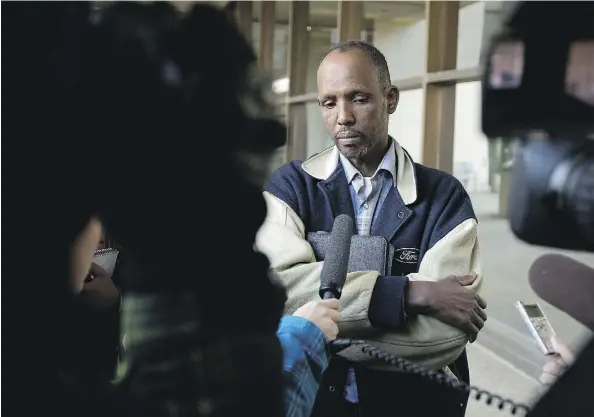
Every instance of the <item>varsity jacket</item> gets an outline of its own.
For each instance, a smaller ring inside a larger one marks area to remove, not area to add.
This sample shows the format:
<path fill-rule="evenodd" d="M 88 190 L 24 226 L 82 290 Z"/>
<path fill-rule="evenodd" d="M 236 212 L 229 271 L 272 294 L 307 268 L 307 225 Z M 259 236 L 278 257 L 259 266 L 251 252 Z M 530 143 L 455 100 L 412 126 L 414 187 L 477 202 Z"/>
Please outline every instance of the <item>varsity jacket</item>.
<path fill-rule="evenodd" d="M 478 292 L 482 279 L 481 253 L 477 237 L 477 221 L 469 197 L 459 181 L 449 174 L 415 163 L 407 152 L 395 141 L 397 182 L 387 196 L 372 226 L 371 234 L 384 236 L 396 249 L 390 276 L 380 276 L 377 271 L 361 271 L 349 273 L 340 300 L 342 314 L 339 337 L 363 339 L 397 356 L 404 357 L 436 370 L 441 369 L 452 363 L 461 355 L 469 339 L 467 334 L 432 317 L 424 315 L 407 316 L 404 307 L 404 293 L 409 280 L 439 280 L 451 275 L 460 275 L 473 272 L 479 275 L 470 288 Z M 339 150 L 333 146 L 313 156 L 304 162 L 294 161 L 284 165 L 273 174 L 263 193 L 267 206 L 267 218 L 256 236 L 256 248 L 269 257 L 271 266 L 287 291 L 286 313 L 290 314 L 307 302 L 318 298 L 322 262 L 317 262 L 312 249 L 306 238 L 308 232 L 331 231 L 334 219 L 342 213 L 355 218 L 347 180 L 339 160 Z M 354 350 L 343 355 L 353 361 L 362 361 L 368 358 Z"/>

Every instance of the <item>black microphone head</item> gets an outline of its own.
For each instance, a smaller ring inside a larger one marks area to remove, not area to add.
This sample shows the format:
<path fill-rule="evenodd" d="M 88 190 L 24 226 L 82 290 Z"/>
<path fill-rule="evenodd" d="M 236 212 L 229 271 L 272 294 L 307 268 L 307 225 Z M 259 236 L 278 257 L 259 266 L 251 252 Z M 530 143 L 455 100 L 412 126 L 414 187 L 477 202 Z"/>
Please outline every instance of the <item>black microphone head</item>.
<path fill-rule="evenodd" d="M 341 291 L 346 279 L 350 250 L 351 240 L 354 229 L 353 219 L 347 215 L 341 214 L 335 219 L 328 243 L 320 278 L 321 283 L 320 290 L 320 295 L 324 298 L 323 293 L 327 291 L 333 292 L 336 298 L 340 298 Z"/>
<path fill-rule="evenodd" d="M 594 269 L 566 256 L 558 254 L 548 254 L 540 257 L 533 263 L 529 271 L 529 281 L 532 288 L 539 297 L 568 314 L 594 332 Z"/>

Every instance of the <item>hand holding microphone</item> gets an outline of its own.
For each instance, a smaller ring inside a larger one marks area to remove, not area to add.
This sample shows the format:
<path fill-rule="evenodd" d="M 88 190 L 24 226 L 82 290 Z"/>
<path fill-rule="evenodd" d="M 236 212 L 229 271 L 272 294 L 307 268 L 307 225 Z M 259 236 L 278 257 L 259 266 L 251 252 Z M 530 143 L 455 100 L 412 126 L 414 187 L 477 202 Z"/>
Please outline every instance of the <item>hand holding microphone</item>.
<path fill-rule="evenodd" d="M 551 340 L 552 345 L 556 353 L 550 356 L 547 362 L 543 367 L 539 381 L 546 386 L 552 385 L 574 362 L 575 358 L 568 346 L 567 346 L 557 338 L 554 336 Z"/>
<path fill-rule="evenodd" d="M 329 341 L 335 340 L 338 334 L 338 322 L 340 321 L 341 317 L 339 306 L 339 301 L 336 299 L 325 299 L 327 300 L 314 301 L 307 303 L 295 311 L 292 315 L 301 317 L 310 321 L 318 327 Z"/>
<path fill-rule="evenodd" d="M 338 324 L 340 320 L 339 299 L 346 279 L 350 250 L 351 238 L 353 234 L 353 221 L 348 215 L 338 215 L 334 222 L 326 252 L 320 278 L 321 283 L 319 293 L 322 300 L 309 302 L 297 310 L 294 315 L 302 317 L 311 321 L 319 327 L 329 341 L 334 341 L 338 334 Z"/>
<path fill-rule="evenodd" d="M 347 215 L 341 214 L 335 218 L 326 251 L 323 265 L 320 277 L 320 285 L 319 294 L 323 301 L 315 301 L 304 306 L 303 309 L 318 310 L 323 314 L 319 318 L 317 314 L 313 317 L 320 320 L 321 325 L 318 325 L 326 336 L 329 342 L 335 342 L 338 335 L 338 323 L 340 320 L 339 300 L 347 277 L 351 243 L 354 227 L 353 219 Z"/>

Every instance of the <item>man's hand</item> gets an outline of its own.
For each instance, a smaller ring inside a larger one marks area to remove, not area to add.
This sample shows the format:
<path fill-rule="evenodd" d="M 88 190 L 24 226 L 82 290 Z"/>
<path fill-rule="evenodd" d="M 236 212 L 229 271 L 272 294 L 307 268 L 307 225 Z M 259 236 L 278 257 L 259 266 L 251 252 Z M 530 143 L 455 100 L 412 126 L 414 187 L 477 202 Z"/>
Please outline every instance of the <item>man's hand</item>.
<path fill-rule="evenodd" d="M 475 341 L 478 333 L 482 328 L 487 318 L 485 311 L 487 304 L 480 296 L 470 289 L 464 287 L 472 284 L 477 276 L 473 275 L 451 276 L 437 282 L 429 281 L 410 281 L 407 291 L 407 308 L 413 313 L 430 315 L 443 322 L 459 329 L 469 334 L 471 343 Z"/>
<path fill-rule="evenodd" d="M 82 289 L 81 296 L 93 306 L 102 309 L 107 309 L 115 306 L 118 301 L 120 296 L 120 292 L 104 269 L 94 263 L 91 264 L 90 272 L 94 277 L 94 279 L 85 282 Z"/>
<path fill-rule="evenodd" d="M 566 370 L 573 363 L 575 359 L 573 354 L 567 346 L 555 337 L 554 336 L 551 340 L 553 347 L 556 353 L 548 357 L 547 363 L 543 366 L 542 373 L 539 380 L 543 385 L 548 386 L 553 384 Z"/>
<path fill-rule="evenodd" d="M 298 316 L 306 319 L 314 323 L 323 333 L 329 341 L 333 341 L 338 336 L 338 328 L 337 324 L 340 320 L 341 316 L 339 309 L 339 301 L 336 299 L 328 299 L 326 300 L 312 301 L 302 306 L 293 313 L 294 316 Z"/>

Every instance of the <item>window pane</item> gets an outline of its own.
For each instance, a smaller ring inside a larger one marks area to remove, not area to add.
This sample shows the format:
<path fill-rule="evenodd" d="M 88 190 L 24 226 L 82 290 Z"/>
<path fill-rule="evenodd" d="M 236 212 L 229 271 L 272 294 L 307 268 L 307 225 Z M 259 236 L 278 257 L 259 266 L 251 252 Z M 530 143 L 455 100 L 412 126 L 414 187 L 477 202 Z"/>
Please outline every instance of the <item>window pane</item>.
<path fill-rule="evenodd" d="M 489 191 L 489 150 L 488 142 L 481 129 L 481 82 L 476 82 L 456 84 L 456 95 L 454 139 L 454 174 L 462 183 L 468 192 L 483 191 Z"/>
<path fill-rule="evenodd" d="M 397 2 L 365 2 L 366 17 L 374 19 L 373 43 L 384 55 L 388 64 L 392 80 L 407 78 L 421 75 L 425 72 L 426 49 L 426 26 L 424 17 L 425 11 L 424 2 L 401 3 Z"/>
<path fill-rule="evenodd" d="M 419 89 L 415 90 L 401 92 L 399 104 L 394 114 L 390 116 L 389 129 L 389 134 L 399 142 L 399 144 L 405 148 L 416 162 L 421 162 L 422 146 L 423 122 L 423 91 Z"/>
<path fill-rule="evenodd" d="M 306 104 L 307 134 L 307 155 L 308 157 L 323 150 L 332 145 L 332 141 L 325 127 L 320 108 L 317 102 L 312 102 Z"/>

